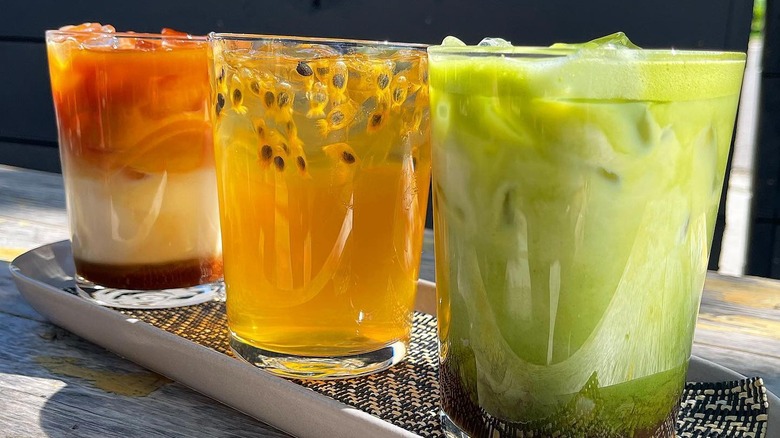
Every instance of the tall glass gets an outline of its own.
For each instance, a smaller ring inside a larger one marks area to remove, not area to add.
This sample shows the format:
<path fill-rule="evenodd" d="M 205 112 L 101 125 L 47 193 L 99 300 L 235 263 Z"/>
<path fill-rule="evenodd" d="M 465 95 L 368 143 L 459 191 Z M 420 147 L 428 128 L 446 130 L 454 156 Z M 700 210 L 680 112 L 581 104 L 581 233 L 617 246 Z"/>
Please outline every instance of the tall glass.
<path fill-rule="evenodd" d="M 212 102 L 224 252 L 228 320 L 232 347 L 239 356 L 271 372 L 288 377 L 325 379 L 354 376 L 381 370 L 398 362 L 408 349 L 419 268 L 430 174 L 430 151 L 426 51 L 422 46 L 374 42 L 267 36 L 212 34 L 210 38 L 213 55 Z"/>
<path fill-rule="evenodd" d="M 438 46 L 429 48 L 432 128 L 435 252 L 439 303 L 440 375 L 444 426 L 450 436 L 567 436 L 601 437 L 634 436 L 673 436 L 675 413 L 684 384 L 740 90 L 745 54 L 667 50 L 638 50 L 620 35 L 578 47 L 524 48 L 488 40 L 488 46 Z"/>
<path fill-rule="evenodd" d="M 81 294 L 105 305 L 129 308 L 158 308 L 194 304 L 220 296 L 222 273 L 221 244 L 211 128 L 208 111 L 209 93 L 207 43 L 205 37 L 194 37 L 167 29 L 160 34 L 117 33 L 112 26 L 85 24 L 46 32 L 51 83 L 59 134 L 60 149 L 78 288 Z"/>

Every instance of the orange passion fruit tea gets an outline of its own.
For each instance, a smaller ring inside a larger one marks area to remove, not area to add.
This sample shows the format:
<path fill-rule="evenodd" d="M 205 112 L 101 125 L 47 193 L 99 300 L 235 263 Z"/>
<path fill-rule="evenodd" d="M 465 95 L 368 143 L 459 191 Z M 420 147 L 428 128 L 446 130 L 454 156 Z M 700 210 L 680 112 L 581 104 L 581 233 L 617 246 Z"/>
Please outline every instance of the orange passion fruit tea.
<path fill-rule="evenodd" d="M 408 347 L 419 266 L 430 175 L 429 122 L 426 54 L 423 46 L 356 41 L 212 34 L 212 105 L 224 251 L 228 317 L 232 348 L 247 361 L 282 376 L 305 378 L 339 378 L 375 372 L 400 361 Z"/>
<path fill-rule="evenodd" d="M 196 303 L 211 299 L 221 290 L 222 262 L 212 136 L 209 114 L 208 41 L 166 28 L 159 34 L 116 33 L 113 27 L 87 23 L 46 32 L 51 83 L 59 134 L 60 149 L 78 288 L 82 294 L 104 304 L 119 307 L 169 307 Z"/>

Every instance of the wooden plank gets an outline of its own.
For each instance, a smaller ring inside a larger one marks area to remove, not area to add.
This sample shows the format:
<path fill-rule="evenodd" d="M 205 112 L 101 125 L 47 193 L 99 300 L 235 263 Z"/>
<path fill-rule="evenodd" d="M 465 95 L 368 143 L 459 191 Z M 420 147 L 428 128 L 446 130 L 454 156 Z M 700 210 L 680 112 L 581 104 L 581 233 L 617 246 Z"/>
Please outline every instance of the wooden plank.
<path fill-rule="evenodd" d="M 0 165 L 7 165 L 36 170 L 57 173 L 61 173 L 61 168 L 58 149 L 56 145 L 45 142 L 27 141 L 21 141 L 17 139 L 7 139 L 7 141 L 0 139 Z"/>
<path fill-rule="evenodd" d="M 5 110 L 0 121 L 0 138 L 4 141 L 15 139 L 50 142 L 56 145 L 57 135 L 53 105 L 50 88 L 45 45 L 41 43 L 0 41 L 0 79 L 8 86 L 0 87 L 0 101 L 5 102 Z"/>
<path fill-rule="evenodd" d="M 762 69 L 766 74 L 780 75 L 780 4 L 776 1 L 770 0 L 766 2 L 766 7 L 764 33 L 764 47 Z M 768 120 L 778 120 L 776 119 L 765 119 Z"/>
<path fill-rule="evenodd" d="M 45 172 L 38 172 L 0 165 L 0 260 L 10 260 L 23 252 L 44 244 L 70 238 L 65 203 L 63 184 L 61 175 Z"/>
<path fill-rule="evenodd" d="M 777 146 L 780 142 L 780 124 L 775 122 L 780 119 L 780 77 L 768 77 L 766 73 L 762 73 L 759 112 L 760 116 L 757 136 L 756 153 L 754 172 L 753 202 L 751 216 L 754 220 L 763 219 L 776 220 L 778 213 L 778 204 L 780 200 L 778 189 L 780 185 L 780 150 Z"/>
<path fill-rule="evenodd" d="M 81 437 L 130 436 L 156 436 L 179 437 L 197 436 L 242 437 L 281 437 L 286 435 L 176 383 L 169 381 L 47 322 L 25 303 L 12 284 L 6 264 L 0 262 L 0 343 L 3 347 L 0 351 L 0 436 L 77 436 Z"/>
<path fill-rule="evenodd" d="M 500 36 L 524 44 L 549 44 L 556 41 L 579 41 L 623 30 L 638 44 L 650 47 L 705 48 L 727 48 L 745 50 L 751 17 L 743 11 L 752 7 L 752 0 L 695 0 L 660 3 L 639 2 L 550 0 L 545 2 L 516 2 L 505 0 L 488 0 L 477 3 L 463 0 L 450 1 L 445 4 L 435 0 L 420 0 L 347 2 L 328 0 L 297 0 L 282 2 L 270 0 L 235 0 L 228 6 L 215 0 L 200 0 L 189 3 L 185 12 L 180 4 L 142 0 L 131 2 L 104 2 L 96 0 L 65 3 L 48 0 L 36 4 L 45 14 L 29 14 L 29 5 L 21 1 L 6 2 L 4 14 L 0 18 L 0 33 L 16 37 L 40 38 L 45 30 L 68 24 L 90 21 L 108 22 L 124 30 L 157 31 L 164 26 L 177 28 L 194 33 L 205 33 L 210 31 L 257 32 L 271 34 L 390 39 L 436 43 L 449 34 L 456 34 L 475 43 L 487 35 Z"/>

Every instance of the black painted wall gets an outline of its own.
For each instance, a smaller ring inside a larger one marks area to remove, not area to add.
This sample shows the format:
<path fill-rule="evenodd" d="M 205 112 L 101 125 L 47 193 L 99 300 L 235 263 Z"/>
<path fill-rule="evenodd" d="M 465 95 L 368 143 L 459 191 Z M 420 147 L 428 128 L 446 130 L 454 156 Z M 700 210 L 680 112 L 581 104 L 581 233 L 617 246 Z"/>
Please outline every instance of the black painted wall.
<path fill-rule="evenodd" d="M 161 0 L 108 1 L 104 0 L 40 1 L 5 0 L 0 7 L 0 73 L 0 101 L 4 105 L 0 120 L 0 163 L 59 172 L 55 124 L 49 86 L 43 35 L 45 30 L 88 21 L 112 24 L 119 30 L 156 32 L 165 26 L 195 34 L 219 31 L 391 40 L 408 42 L 439 43 L 444 36 L 453 34 L 470 43 L 475 43 L 485 36 L 499 36 L 520 45 L 548 45 L 554 42 L 580 42 L 623 30 L 637 45 L 648 48 L 719 49 L 746 51 L 752 15 L 753 0 L 663 0 L 638 2 L 621 0 L 481 0 L 222 0 L 193 0 L 186 2 Z M 718 261 L 725 218 L 721 212 L 717 225 L 711 260 Z"/>
<path fill-rule="evenodd" d="M 776 0 L 767 1 L 760 97 L 760 110 L 761 117 L 759 121 L 754 170 L 753 193 L 746 274 L 780 279 L 780 186 L 780 120 L 780 5 Z"/>

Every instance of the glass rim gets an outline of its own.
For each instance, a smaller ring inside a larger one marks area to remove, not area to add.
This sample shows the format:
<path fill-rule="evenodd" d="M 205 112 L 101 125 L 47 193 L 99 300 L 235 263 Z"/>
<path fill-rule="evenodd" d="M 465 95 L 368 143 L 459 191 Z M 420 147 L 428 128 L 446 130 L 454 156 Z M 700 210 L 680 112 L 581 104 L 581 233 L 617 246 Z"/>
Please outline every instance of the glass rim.
<path fill-rule="evenodd" d="M 474 45 L 462 46 L 453 46 L 431 45 L 426 49 L 430 55 L 457 55 L 467 57 L 497 57 L 520 58 L 548 58 L 561 57 L 579 53 L 585 54 L 585 58 L 604 58 L 604 61 L 617 58 L 604 57 L 604 55 L 617 54 L 626 50 L 643 55 L 639 57 L 630 58 L 630 61 L 649 62 L 657 61 L 664 62 L 675 60 L 675 57 L 679 57 L 683 60 L 730 61 L 742 61 L 746 59 L 746 53 L 737 51 L 704 50 L 690 49 L 677 49 L 673 48 L 663 49 L 605 48 L 554 47 L 532 46 L 512 46 L 508 47 L 492 46 L 478 46 Z"/>
<path fill-rule="evenodd" d="M 134 32 L 129 31 L 117 32 L 91 31 L 75 30 L 65 30 L 55 29 L 45 31 L 45 36 L 47 40 L 52 36 L 81 36 L 104 37 L 131 38 L 162 40 L 179 40 L 198 42 L 208 42 L 207 36 L 203 35 L 164 35 L 160 33 Z"/>
<path fill-rule="evenodd" d="M 236 33 L 224 32 L 211 32 L 206 36 L 209 41 L 215 40 L 236 41 L 269 41 L 288 42 L 311 43 L 320 43 L 324 45 L 343 44 L 354 46 L 417 49 L 426 49 L 431 45 L 422 43 L 414 43 L 398 42 L 386 40 L 371 40 L 344 38 L 317 37 L 307 36 L 274 35 L 268 34 Z"/>

